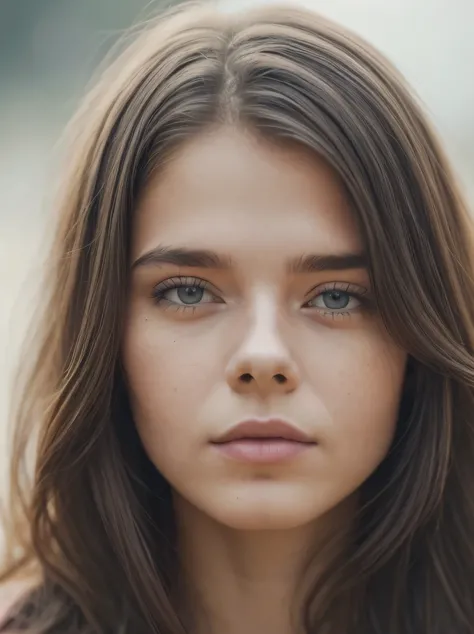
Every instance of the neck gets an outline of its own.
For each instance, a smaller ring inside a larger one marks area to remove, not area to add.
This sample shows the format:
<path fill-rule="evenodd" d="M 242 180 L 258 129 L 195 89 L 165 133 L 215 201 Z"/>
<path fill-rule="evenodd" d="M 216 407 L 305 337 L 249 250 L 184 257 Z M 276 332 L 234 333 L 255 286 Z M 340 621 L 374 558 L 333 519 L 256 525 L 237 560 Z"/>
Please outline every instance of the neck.
<path fill-rule="evenodd" d="M 343 532 L 339 531 L 342 539 L 334 539 L 336 525 L 347 527 L 348 509 L 346 505 L 317 522 L 286 530 L 237 530 L 220 524 L 176 495 L 175 504 L 178 532 L 178 547 L 187 588 L 193 588 L 186 595 L 192 615 L 192 631 L 196 634 L 260 634 L 265 631 L 274 634 L 293 634 L 302 630 L 298 622 L 308 582 L 312 581 L 342 547 Z M 305 569 L 311 558 L 311 577 L 305 575 Z"/>

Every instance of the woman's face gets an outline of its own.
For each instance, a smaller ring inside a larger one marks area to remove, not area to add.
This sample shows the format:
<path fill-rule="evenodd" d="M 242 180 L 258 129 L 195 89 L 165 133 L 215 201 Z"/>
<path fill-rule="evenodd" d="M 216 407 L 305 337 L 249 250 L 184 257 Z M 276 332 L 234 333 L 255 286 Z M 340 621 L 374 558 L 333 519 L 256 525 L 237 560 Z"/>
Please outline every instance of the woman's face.
<path fill-rule="evenodd" d="M 314 521 L 350 497 L 384 459 L 393 438 L 407 355 L 387 335 L 373 303 L 361 238 L 342 187 L 334 172 L 323 161 L 294 148 L 280 149 L 252 139 L 235 129 L 221 128 L 191 140 L 149 185 L 135 213 L 132 244 L 131 287 L 123 347 L 123 356 L 135 423 L 147 454 L 173 488 L 177 505 L 191 505 L 218 522 L 234 528 L 290 528 Z M 304 437 L 305 443 L 281 438 L 288 435 L 275 419 L 285 422 Z M 244 420 L 251 425 L 235 435 L 248 438 L 225 443 L 225 436 Z M 253 438 L 260 433 L 274 439 Z"/>

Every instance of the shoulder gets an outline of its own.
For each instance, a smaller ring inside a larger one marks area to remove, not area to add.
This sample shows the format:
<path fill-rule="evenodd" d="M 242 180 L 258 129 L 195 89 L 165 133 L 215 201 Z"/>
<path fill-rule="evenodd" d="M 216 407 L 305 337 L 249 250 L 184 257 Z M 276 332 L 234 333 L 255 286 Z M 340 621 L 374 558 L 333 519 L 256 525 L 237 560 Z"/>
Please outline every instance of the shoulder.
<path fill-rule="evenodd" d="M 61 594 L 54 585 L 40 583 L 39 585 L 22 587 L 9 590 L 8 597 L 6 592 L 0 595 L 1 610 L 0 615 L 0 634 L 21 634 L 21 632 L 49 634 L 65 634 L 72 633 L 77 634 L 91 631 L 82 611 L 67 594 Z"/>
<path fill-rule="evenodd" d="M 24 583 L 18 582 L 5 585 L 0 587 L 0 633 L 4 633 L 13 634 L 19 630 L 15 626 L 12 614 L 17 612 L 23 604 L 23 599 L 26 602 L 32 591 L 32 588 Z"/>
<path fill-rule="evenodd" d="M 0 586 L 0 622 L 1 624 L 11 609 L 29 589 L 25 589 L 25 584 L 14 582 L 16 583 L 11 583 L 4 586 Z"/>

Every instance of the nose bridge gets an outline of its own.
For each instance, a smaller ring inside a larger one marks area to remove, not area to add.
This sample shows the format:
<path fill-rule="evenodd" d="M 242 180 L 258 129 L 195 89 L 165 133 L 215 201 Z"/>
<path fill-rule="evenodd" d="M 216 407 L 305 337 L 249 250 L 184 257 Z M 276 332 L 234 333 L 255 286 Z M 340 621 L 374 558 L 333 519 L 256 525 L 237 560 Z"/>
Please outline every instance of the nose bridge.
<path fill-rule="evenodd" d="M 288 347 L 282 338 L 282 334 L 279 327 L 278 303 L 268 294 L 260 294 L 252 303 L 249 327 L 230 365 L 228 373 L 228 381 L 233 389 L 240 392 L 257 392 L 261 395 L 266 395 L 274 391 L 283 392 L 292 391 L 296 387 L 298 380 L 298 374 Z"/>
<path fill-rule="evenodd" d="M 277 358 L 285 356 L 285 346 L 281 338 L 281 334 L 278 327 L 278 308 L 275 301 L 267 294 L 263 294 L 255 299 L 252 308 L 249 330 L 245 339 L 242 344 L 242 349 L 241 354 L 250 358 L 259 359 L 263 363 L 269 363 L 276 360 Z"/>

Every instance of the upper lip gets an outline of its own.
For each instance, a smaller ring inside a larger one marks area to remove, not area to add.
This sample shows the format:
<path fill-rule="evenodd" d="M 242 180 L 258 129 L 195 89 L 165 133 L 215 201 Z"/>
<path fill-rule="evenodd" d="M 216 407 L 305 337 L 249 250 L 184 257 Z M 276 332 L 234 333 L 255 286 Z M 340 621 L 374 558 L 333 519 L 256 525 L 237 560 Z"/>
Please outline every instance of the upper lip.
<path fill-rule="evenodd" d="M 264 419 L 254 419 L 245 420 L 234 426 L 214 441 L 216 443 L 224 443 L 237 440 L 257 438 L 278 438 L 305 443 L 314 443 L 315 441 L 304 432 L 293 425 L 281 419 L 274 418 Z"/>

